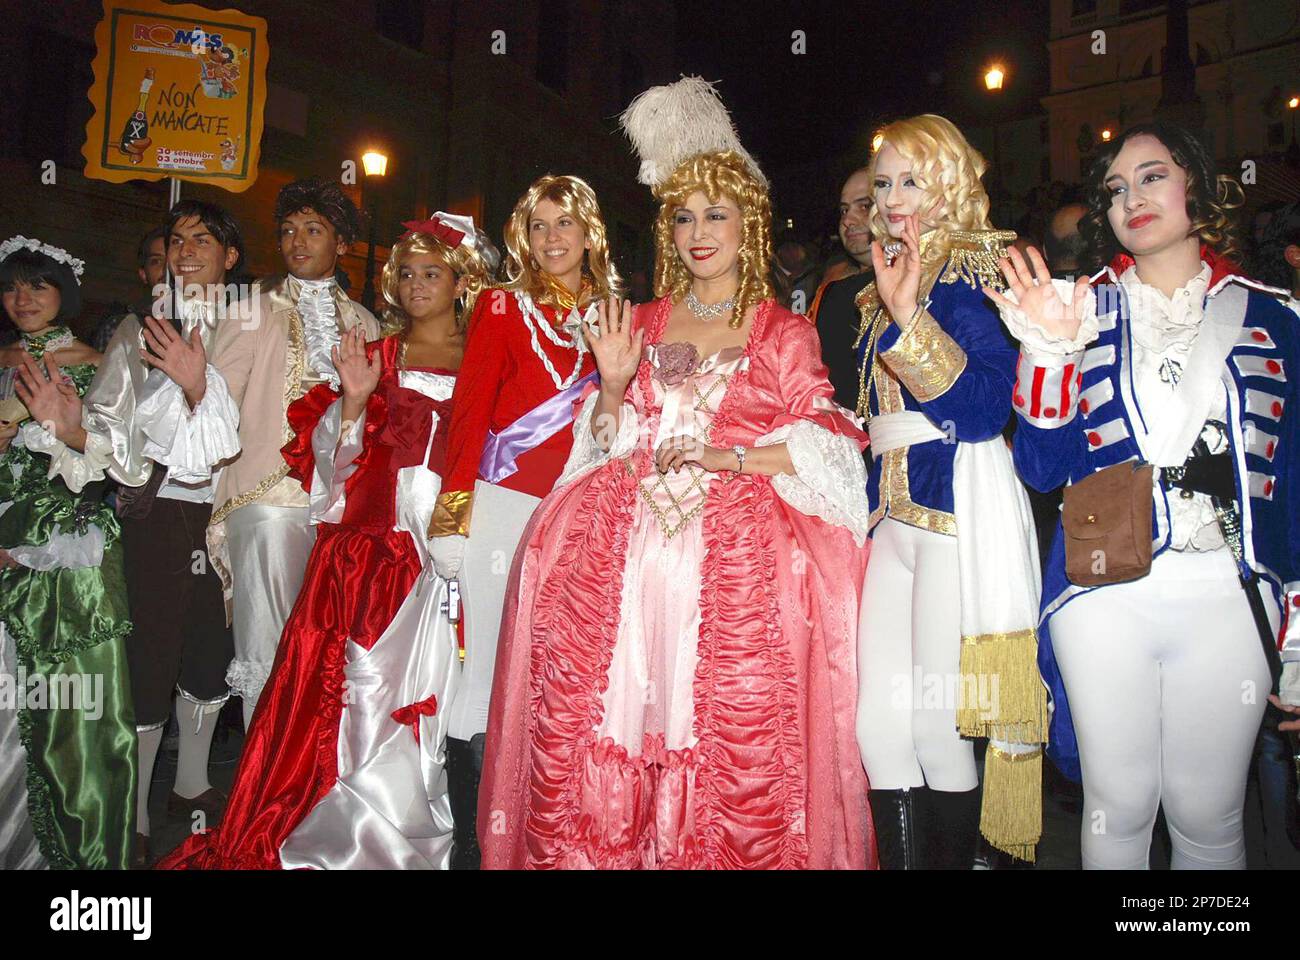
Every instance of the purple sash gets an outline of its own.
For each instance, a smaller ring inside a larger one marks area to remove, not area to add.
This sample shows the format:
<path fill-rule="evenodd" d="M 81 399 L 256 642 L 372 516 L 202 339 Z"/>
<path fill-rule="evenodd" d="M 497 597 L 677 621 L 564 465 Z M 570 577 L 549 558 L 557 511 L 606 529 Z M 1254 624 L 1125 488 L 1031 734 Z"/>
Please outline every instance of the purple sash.
<path fill-rule="evenodd" d="M 479 464 L 479 477 L 490 483 L 497 483 L 517 472 L 516 461 L 518 457 L 539 445 L 573 422 L 574 416 L 572 407 L 587 385 L 598 382 L 598 374 L 594 370 L 566 389 L 546 400 L 519 418 L 497 434 L 489 431 Z"/>

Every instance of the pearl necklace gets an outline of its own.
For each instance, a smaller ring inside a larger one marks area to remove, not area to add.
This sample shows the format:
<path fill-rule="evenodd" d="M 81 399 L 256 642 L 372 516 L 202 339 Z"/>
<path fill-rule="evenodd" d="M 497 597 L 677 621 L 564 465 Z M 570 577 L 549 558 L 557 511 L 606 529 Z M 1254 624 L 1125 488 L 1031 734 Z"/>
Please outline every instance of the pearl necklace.
<path fill-rule="evenodd" d="M 575 307 L 569 314 L 570 321 L 577 317 L 577 323 L 572 340 L 567 340 L 558 333 L 525 291 L 515 291 L 515 297 L 530 335 L 532 350 L 542 362 L 557 390 L 565 390 L 578 380 L 587 346 L 581 331 L 581 317 Z M 561 378 L 537 338 L 539 327 L 551 342 L 561 348 L 577 350 L 577 358 L 572 373 L 566 378 Z"/>
<path fill-rule="evenodd" d="M 734 308 L 736 300 L 735 295 L 725 300 L 712 304 L 706 304 L 699 300 L 692 290 L 687 293 L 684 303 L 697 319 L 706 321 L 723 315 Z"/>

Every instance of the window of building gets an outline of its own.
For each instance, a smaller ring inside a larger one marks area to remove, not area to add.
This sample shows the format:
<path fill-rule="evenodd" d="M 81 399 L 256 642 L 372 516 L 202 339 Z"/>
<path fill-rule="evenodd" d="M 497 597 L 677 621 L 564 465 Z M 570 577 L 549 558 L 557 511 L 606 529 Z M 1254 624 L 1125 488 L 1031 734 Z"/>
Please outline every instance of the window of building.
<path fill-rule="evenodd" d="M 389 39 L 416 50 L 422 49 L 425 25 L 424 18 L 425 14 L 424 5 L 420 0 L 376 0 L 376 27 L 379 33 Z"/>
<path fill-rule="evenodd" d="M 537 53 L 535 73 L 536 79 L 556 92 L 564 92 L 567 85 L 567 65 L 569 56 L 570 6 L 567 0 L 557 0 L 548 4 L 540 11 L 537 35 Z"/>

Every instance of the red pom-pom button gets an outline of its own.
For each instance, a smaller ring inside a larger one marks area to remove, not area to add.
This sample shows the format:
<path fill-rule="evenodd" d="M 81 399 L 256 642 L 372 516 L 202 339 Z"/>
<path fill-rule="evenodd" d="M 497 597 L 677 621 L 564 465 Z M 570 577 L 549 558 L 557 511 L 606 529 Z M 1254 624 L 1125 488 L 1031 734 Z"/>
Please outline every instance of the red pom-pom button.
<path fill-rule="evenodd" d="M 1266 369 L 1273 374 L 1279 374 L 1282 369 L 1281 365 L 1278 361 L 1270 359 L 1266 364 Z"/>
<path fill-rule="evenodd" d="M 1272 493 L 1274 484 L 1272 480 L 1267 480 L 1263 486 L 1263 494 L 1266 496 L 1270 496 Z"/>
<path fill-rule="evenodd" d="M 1089 401 L 1085 399 L 1081 399 L 1079 404 L 1079 408 L 1083 414 L 1087 415 L 1090 411 L 1090 405 Z"/>
<path fill-rule="evenodd" d="M 1252 332 L 1252 338 L 1257 342 L 1267 342 L 1268 338 L 1267 333 L 1257 330 Z"/>
<path fill-rule="evenodd" d="M 1052 418 L 1056 416 L 1057 412 L 1056 408 L 1052 407 L 1048 407 L 1043 410 L 1043 415 L 1048 418 Z"/>
<path fill-rule="evenodd" d="M 1100 434 L 1095 431 L 1092 431 L 1087 434 L 1087 438 L 1090 445 L 1094 447 L 1101 445 L 1102 441 Z"/>
<path fill-rule="evenodd" d="M 1269 441 L 1267 445 L 1265 454 L 1266 458 L 1271 459 L 1274 455 L 1276 445 L 1275 441 Z"/>
<path fill-rule="evenodd" d="M 1300 595 L 1296 595 L 1292 600 L 1292 605 L 1297 608 L 1300 608 Z"/>
<path fill-rule="evenodd" d="M 1025 398 L 1019 394 L 1015 394 L 1013 397 L 1013 403 L 1018 407 L 1024 407 L 1025 403 Z"/>
<path fill-rule="evenodd" d="M 1283 404 L 1279 401 L 1274 401 L 1271 408 L 1271 412 L 1274 417 L 1280 417 L 1283 411 Z"/>

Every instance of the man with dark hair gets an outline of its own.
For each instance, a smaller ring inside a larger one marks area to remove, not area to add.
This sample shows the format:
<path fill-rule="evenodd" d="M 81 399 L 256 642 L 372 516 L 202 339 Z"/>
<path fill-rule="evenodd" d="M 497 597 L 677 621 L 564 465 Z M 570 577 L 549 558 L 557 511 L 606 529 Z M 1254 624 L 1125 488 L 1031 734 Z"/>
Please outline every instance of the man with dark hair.
<path fill-rule="evenodd" d="M 201 442 L 216 462 L 237 453 L 234 434 L 195 436 L 158 401 L 181 380 L 204 371 L 203 357 L 221 323 L 239 325 L 239 318 L 225 316 L 231 302 L 226 279 L 242 260 L 243 245 L 235 222 L 222 208 L 192 200 L 174 206 L 166 232 L 167 265 L 173 281 L 158 306 L 163 318 L 127 314 L 109 343 L 96 375 L 77 410 L 32 408 L 33 416 L 56 427 L 47 444 L 52 467 L 73 491 L 107 475 L 122 485 L 118 503 L 125 554 L 126 587 L 133 630 L 126 644 L 139 741 L 139 780 L 135 866 L 148 865 L 148 787 L 175 693 L 180 730 L 176 779 L 167 811 L 191 821 L 197 812 L 210 825 L 220 814 L 225 798 L 209 784 L 207 769 L 215 716 L 231 693 L 224 677 L 234 651 L 217 577 L 203 552 L 215 489 L 210 477 L 193 477 L 158 466 L 176 443 Z M 205 419 L 219 406 L 228 418 L 238 414 L 219 377 L 212 377 L 206 397 L 189 420 Z"/>
<path fill-rule="evenodd" d="M 1292 297 L 1300 298 L 1300 201 L 1278 206 L 1271 210 L 1268 223 L 1263 229 L 1256 247 L 1248 262 L 1251 276 L 1265 283 L 1288 291 Z"/>
<path fill-rule="evenodd" d="M 134 304 L 115 303 L 96 326 L 88 341 L 97 350 L 103 353 L 120 323 L 129 315 L 143 316 L 151 311 L 151 304 L 161 292 L 165 291 L 168 228 L 164 225 L 156 227 L 144 235 L 137 246 L 137 274 L 144 288 L 144 295 L 136 300 Z"/>
<path fill-rule="evenodd" d="M 288 473 L 280 449 L 289 433 L 285 408 L 319 381 L 339 385 L 331 353 L 345 331 L 361 324 L 369 341 L 379 337 L 379 324 L 367 309 L 349 299 L 336 280 L 336 265 L 357 233 L 358 215 L 339 185 L 313 179 L 286 184 L 277 198 L 275 213 L 286 274 L 258 290 L 251 322 L 227 322 L 218 329 L 206 369 L 191 369 L 167 395 L 171 418 L 194 431 L 194 441 L 173 444 L 162 462 L 190 477 L 208 476 L 218 464 L 199 437 L 237 435 L 240 454 L 221 468 L 208 540 L 212 561 L 222 578 L 234 631 L 235 653 L 227 678 L 234 693 L 242 698 L 246 725 L 269 674 L 283 627 L 298 596 L 315 536 L 308 493 Z M 204 397 L 218 380 L 239 410 L 232 417 L 227 406 L 207 404 Z"/>
<path fill-rule="evenodd" d="M 842 245 L 853 261 L 856 272 L 824 285 L 816 294 L 811 315 L 817 327 L 822 347 L 822 360 L 827 367 L 837 403 L 849 410 L 856 410 L 858 399 L 859 381 L 855 347 L 860 321 L 856 295 L 872 280 L 870 250 L 871 242 L 870 221 L 873 207 L 872 186 L 869 170 L 864 167 L 852 172 L 843 184 L 840 200 L 839 233 Z"/>
<path fill-rule="evenodd" d="M 1086 246 L 1079 228 L 1080 219 L 1088 212 L 1085 204 L 1075 202 L 1065 204 L 1054 212 L 1049 221 L 1044 239 L 1044 250 L 1049 268 L 1055 278 L 1075 278 L 1089 267 L 1083 261 Z"/>

